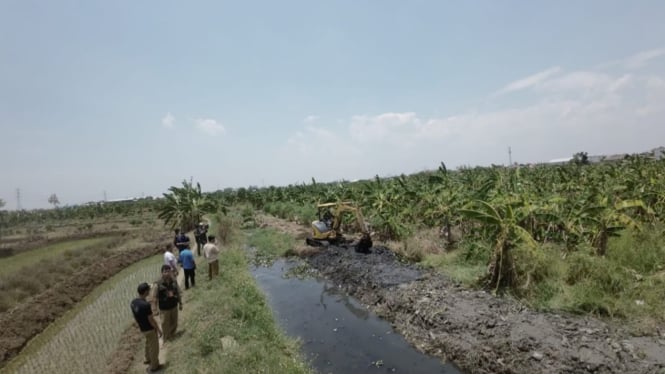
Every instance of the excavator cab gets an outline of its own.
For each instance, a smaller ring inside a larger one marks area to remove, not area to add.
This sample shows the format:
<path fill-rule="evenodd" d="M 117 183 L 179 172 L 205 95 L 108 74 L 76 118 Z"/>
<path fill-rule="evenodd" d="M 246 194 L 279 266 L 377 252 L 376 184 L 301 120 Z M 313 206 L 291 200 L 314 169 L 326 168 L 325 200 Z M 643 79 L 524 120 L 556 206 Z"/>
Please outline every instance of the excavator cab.
<path fill-rule="evenodd" d="M 335 245 L 348 247 L 353 246 L 359 252 L 367 253 L 372 246 L 371 236 L 360 210 L 350 202 L 342 202 L 338 203 L 327 203 L 318 205 L 318 219 L 312 222 L 312 234 L 306 238 L 306 243 L 311 246 L 322 246 Z M 360 238 L 354 241 L 350 241 L 344 237 L 341 231 L 341 225 L 345 213 L 354 215 L 359 229 L 362 234 Z"/>

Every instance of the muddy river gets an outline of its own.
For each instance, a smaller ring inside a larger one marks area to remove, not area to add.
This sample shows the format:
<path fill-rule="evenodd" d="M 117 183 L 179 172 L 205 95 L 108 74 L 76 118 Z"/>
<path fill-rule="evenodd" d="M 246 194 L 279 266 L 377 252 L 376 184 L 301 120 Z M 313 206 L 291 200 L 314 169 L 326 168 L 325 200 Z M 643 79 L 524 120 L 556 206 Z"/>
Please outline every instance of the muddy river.
<path fill-rule="evenodd" d="M 268 267 L 262 266 L 252 268 L 252 272 L 267 297 L 276 319 L 288 335 L 301 339 L 303 352 L 316 370 L 320 373 L 435 373 L 461 373 L 454 366 L 419 352 L 394 331 L 390 324 L 374 315 L 353 298 L 348 296 L 333 284 L 323 279 L 308 277 L 304 279 L 283 276 L 289 269 L 296 266 L 295 262 L 280 260 Z"/>

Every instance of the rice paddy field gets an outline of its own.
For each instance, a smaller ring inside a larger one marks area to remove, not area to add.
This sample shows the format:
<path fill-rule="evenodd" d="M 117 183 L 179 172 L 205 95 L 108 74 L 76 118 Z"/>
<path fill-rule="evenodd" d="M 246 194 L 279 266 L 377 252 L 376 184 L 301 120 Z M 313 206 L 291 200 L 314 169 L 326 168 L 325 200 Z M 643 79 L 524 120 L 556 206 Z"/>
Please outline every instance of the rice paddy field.
<path fill-rule="evenodd" d="M 74 308 L 58 321 L 50 326 L 27 346 L 18 357 L 1 370 L 2 373 L 94 373 L 105 367 L 109 357 L 114 351 L 124 330 L 132 323 L 132 319 L 129 304 L 136 295 L 136 288 L 139 283 L 154 281 L 159 277 L 159 267 L 162 259 L 160 255 L 156 255 L 130 266 L 107 281 L 86 297 Z"/>

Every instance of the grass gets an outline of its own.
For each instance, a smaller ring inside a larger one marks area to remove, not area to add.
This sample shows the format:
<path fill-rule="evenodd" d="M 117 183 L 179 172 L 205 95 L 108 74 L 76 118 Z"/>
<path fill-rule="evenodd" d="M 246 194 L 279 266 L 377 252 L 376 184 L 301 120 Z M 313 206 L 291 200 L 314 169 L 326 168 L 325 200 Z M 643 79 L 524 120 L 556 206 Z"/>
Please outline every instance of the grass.
<path fill-rule="evenodd" d="M 294 240 L 270 230 L 252 231 L 247 244 L 237 233 L 225 246 L 220 258 L 220 276 L 211 282 L 202 276 L 196 287 L 188 290 L 186 294 L 187 300 L 181 323 L 185 331 L 181 337 L 168 345 L 168 354 L 167 363 L 169 372 L 224 373 L 312 373 L 300 355 L 298 342 L 286 336 L 277 325 L 264 296 L 249 272 L 247 255 L 243 248 L 245 244 L 254 245 L 267 255 L 279 255 L 288 249 L 288 242 Z"/>
<path fill-rule="evenodd" d="M 136 244 L 134 240 L 129 239 L 123 246 L 119 245 L 120 238 L 115 237 L 108 238 L 88 239 L 73 242 L 63 243 L 41 249 L 32 250 L 21 254 L 3 259 L 3 271 L 0 276 L 0 312 L 4 312 L 29 297 L 42 292 L 51 286 L 66 279 L 74 274 L 79 269 L 88 266 L 116 250 L 123 249 Z M 4 266 L 9 266 L 5 270 Z M 34 274 L 39 274 L 38 278 Z"/>
<path fill-rule="evenodd" d="M 263 209 L 266 213 L 271 214 L 280 218 L 295 222 L 296 223 L 302 225 L 309 225 L 309 223 L 317 218 L 317 208 L 313 205 L 306 205 L 290 202 L 275 201 L 266 204 Z"/>
<path fill-rule="evenodd" d="M 534 307 L 545 310 L 562 310 L 575 313 L 587 313 L 625 320 L 635 334 L 653 332 L 656 326 L 665 322 L 665 245 L 659 230 L 648 230 L 642 233 L 626 232 L 620 237 L 611 240 L 607 255 L 603 257 L 595 256 L 591 249 L 582 249 L 564 256 L 561 248 L 551 247 L 543 247 L 540 251 L 534 252 L 518 249 L 515 257 L 520 259 L 518 270 L 524 280 L 524 274 L 532 273 L 531 283 L 519 291 L 521 296 Z"/>
<path fill-rule="evenodd" d="M 485 273 L 487 266 L 483 264 L 475 263 L 470 263 L 463 258 L 463 253 L 459 252 L 452 252 L 447 254 L 443 253 L 433 254 L 426 255 L 422 262 L 424 266 L 440 269 L 452 278 L 468 286 L 472 285 Z"/>
<path fill-rule="evenodd" d="M 129 303 L 136 295 L 136 286 L 143 281 L 149 282 L 158 279 L 162 256 L 158 255 L 139 262 L 128 267 L 108 280 L 88 295 L 78 304 L 31 341 L 21 353 L 1 371 L 8 373 L 28 373 L 43 372 L 64 373 L 97 372 L 106 365 L 106 361 L 113 352 L 122 333 L 132 322 Z"/>
<path fill-rule="evenodd" d="M 579 314 L 590 314 L 601 317 L 613 318 L 622 321 L 636 334 L 653 332 L 656 326 L 665 322 L 665 246 L 661 228 L 651 228 L 639 233 L 626 231 L 619 237 L 611 239 L 607 255 L 603 257 L 596 256 L 591 248 L 582 248 L 570 253 L 555 245 L 542 245 L 535 251 L 520 247 L 513 250 L 519 286 L 511 292 L 529 306 L 542 311 L 561 311 Z M 425 230 L 402 242 L 388 243 L 400 256 L 437 270 L 468 286 L 479 286 L 478 280 L 487 272 L 490 243 L 474 242 L 461 242 L 456 249 L 446 251 L 433 233 Z"/>
<path fill-rule="evenodd" d="M 257 260 L 271 260 L 278 257 L 282 257 L 292 252 L 297 244 L 294 238 L 289 235 L 270 228 L 250 230 L 249 233 L 247 243 L 251 247 L 256 248 L 256 256 Z"/>
<path fill-rule="evenodd" d="M 115 238 L 104 237 L 106 238 L 101 238 L 85 239 L 69 241 L 46 246 L 42 248 L 22 252 L 9 257 L 0 258 L 0 277 L 8 276 L 20 271 L 23 267 L 33 265 L 38 262 L 43 260 L 56 259 L 62 260 L 67 253 L 89 248 L 97 248 L 113 241 Z"/>

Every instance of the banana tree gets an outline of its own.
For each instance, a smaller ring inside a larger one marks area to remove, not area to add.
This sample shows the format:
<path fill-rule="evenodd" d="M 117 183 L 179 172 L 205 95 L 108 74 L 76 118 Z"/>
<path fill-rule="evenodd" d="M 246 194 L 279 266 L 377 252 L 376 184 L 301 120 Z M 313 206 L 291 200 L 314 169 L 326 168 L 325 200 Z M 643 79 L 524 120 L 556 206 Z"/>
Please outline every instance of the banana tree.
<path fill-rule="evenodd" d="M 645 211 L 649 211 L 641 200 L 620 201 L 613 205 L 609 203 L 608 198 L 603 198 L 598 205 L 592 206 L 585 210 L 585 216 L 586 222 L 590 224 L 591 228 L 590 234 L 591 238 L 591 242 L 595 248 L 598 256 L 606 256 L 610 236 L 611 237 L 619 236 L 620 232 L 628 228 L 640 230 L 640 225 L 632 217 L 625 213 L 627 210 L 634 209 Z"/>
<path fill-rule="evenodd" d="M 475 200 L 470 205 L 473 209 L 464 208 L 460 212 L 463 216 L 481 223 L 490 231 L 490 239 L 493 243 L 491 256 L 487 275 L 485 279 L 486 286 L 494 289 L 496 293 L 500 288 L 513 287 L 516 283 L 516 274 L 513 256 L 511 251 L 520 241 L 532 249 L 536 249 L 536 243 L 528 231 L 518 225 L 520 218 L 511 202 L 502 202 L 494 205 L 480 200 Z"/>
<path fill-rule="evenodd" d="M 164 220 L 165 224 L 169 225 L 173 228 L 179 227 L 187 231 L 193 229 L 197 223 L 201 221 L 203 215 L 217 212 L 219 207 L 216 201 L 203 194 L 199 182 L 194 187 L 191 182 L 183 181 L 181 187 L 171 186 L 168 193 L 163 194 L 165 200 L 159 212 L 158 217 Z"/>

